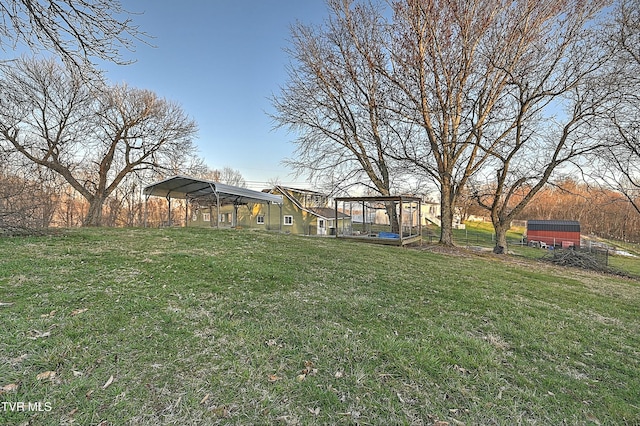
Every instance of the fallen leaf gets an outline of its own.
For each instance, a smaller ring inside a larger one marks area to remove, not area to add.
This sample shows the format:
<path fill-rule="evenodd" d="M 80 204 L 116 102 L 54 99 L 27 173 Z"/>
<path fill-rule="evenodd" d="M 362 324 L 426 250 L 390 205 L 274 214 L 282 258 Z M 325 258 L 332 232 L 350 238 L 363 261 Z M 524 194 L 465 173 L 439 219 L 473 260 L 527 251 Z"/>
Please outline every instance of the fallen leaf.
<path fill-rule="evenodd" d="M 268 381 L 271 382 L 275 382 L 281 380 L 282 378 L 274 374 L 270 374 L 268 377 Z"/>
<path fill-rule="evenodd" d="M 344 374 L 343 372 L 339 371 L 337 371 L 334 375 L 335 378 L 342 378 Z"/>
<path fill-rule="evenodd" d="M 314 408 L 316 409 L 308 408 L 308 410 L 309 412 L 317 416 L 320 412 L 320 408 L 318 407 Z"/>
<path fill-rule="evenodd" d="M 32 330 L 30 331 L 29 332 L 30 336 L 28 338 L 32 340 L 35 340 L 39 338 L 45 338 L 50 336 L 51 334 L 51 332 L 41 332 L 37 330 Z"/>
<path fill-rule="evenodd" d="M 78 408 L 75 408 L 72 410 L 68 413 L 67 412 L 67 417 L 73 417 L 76 413 L 78 410 Z"/>
<path fill-rule="evenodd" d="M 13 392 L 17 390 L 18 386 L 16 383 L 13 383 L 5 385 L 1 387 L 0 388 L 0 394 L 7 392 Z"/>
<path fill-rule="evenodd" d="M 0 307 L 6 307 L 11 306 L 15 303 L 11 302 L 0 302 Z"/>
<path fill-rule="evenodd" d="M 223 407 L 218 407 L 211 410 L 214 415 L 218 417 L 228 418 L 230 414 L 230 413 L 226 406 L 221 406 Z"/>
<path fill-rule="evenodd" d="M 78 308 L 80 309 L 76 309 L 71 312 L 71 316 L 75 316 L 84 312 L 88 311 L 88 308 Z"/>
<path fill-rule="evenodd" d="M 92 394 L 94 391 L 95 390 L 89 390 L 85 395 L 86 398 L 89 399 L 90 399 Z"/>
<path fill-rule="evenodd" d="M 296 380 L 299 382 L 301 382 L 305 380 L 306 378 L 306 374 L 301 374 L 297 376 Z"/>
<path fill-rule="evenodd" d="M 47 379 L 51 380 L 55 377 L 57 373 L 54 371 L 46 371 L 41 373 L 36 376 L 37 380 L 47 380 Z"/>
<path fill-rule="evenodd" d="M 449 426 L 449 422 L 443 421 L 437 421 L 433 423 L 433 426 Z"/>
<path fill-rule="evenodd" d="M 74 370 L 72 372 L 74 377 L 79 377 L 83 375 L 83 372 Z"/>
<path fill-rule="evenodd" d="M 102 387 L 103 389 L 107 389 L 112 383 L 114 381 L 114 377 L 112 374 L 109 379 L 107 381 Z"/>
<path fill-rule="evenodd" d="M 203 404 L 209 399 L 210 395 L 208 392 L 201 400 L 199 404 L 201 405 Z"/>

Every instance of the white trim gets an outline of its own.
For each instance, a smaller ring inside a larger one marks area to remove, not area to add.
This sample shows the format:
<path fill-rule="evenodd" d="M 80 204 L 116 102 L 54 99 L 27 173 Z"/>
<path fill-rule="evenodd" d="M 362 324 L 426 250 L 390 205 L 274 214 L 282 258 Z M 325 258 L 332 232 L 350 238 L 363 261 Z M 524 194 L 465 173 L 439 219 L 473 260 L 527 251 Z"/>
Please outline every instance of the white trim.
<path fill-rule="evenodd" d="M 290 226 L 294 225 L 293 224 L 293 215 L 284 215 L 283 218 L 283 225 Z M 288 220 L 289 218 L 289 222 Z"/>

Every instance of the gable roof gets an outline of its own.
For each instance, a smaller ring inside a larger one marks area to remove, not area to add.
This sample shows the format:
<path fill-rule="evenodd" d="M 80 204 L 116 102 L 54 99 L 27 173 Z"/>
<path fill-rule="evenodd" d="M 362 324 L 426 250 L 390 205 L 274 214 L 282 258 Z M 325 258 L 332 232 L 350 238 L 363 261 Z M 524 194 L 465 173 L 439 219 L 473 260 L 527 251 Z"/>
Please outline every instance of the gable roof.
<path fill-rule="evenodd" d="M 180 175 L 176 175 L 167 179 L 151 184 L 144 188 L 144 194 L 148 196 L 155 196 L 194 200 L 201 199 L 212 201 L 219 199 L 221 204 L 233 204 L 237 205 L 251 203 L 269 203 L 282 204 L 283 200 L 282 196 L 262 192 L 225 184 L 217 182 Z"/>
<path fill-rule="evenodd" d="M 580 232 L 580 224 L 578 221 L 568 220 L 527 220 L 527 230 L 532 231 L 550 231 L 573 232 Z"/>
<path fill-rule="evenodd" d="M 335 219 L 336 210 L 328 207 L 323 207 L 321 208 L 312 208 L 306 209 L 309 211 L 319 217 L 329 220 Z M 338 219 L 350 218 L 350 216 L 342 212 L 338 211 Z"/>
<path fill-rule="evenodd" d="M 278 191 L 295 206 L 302 211 L 306 211 L 318 217 L 323 218 L 328 220 L 335 219 L 335 210 L 329 207 L 304 207 L 297 198 L 291 195 L 290 191 L 325 197 L 327 196 L 316 191 L 306 190 L 300 190 L 292 188 L 283 187 L 278 185 L 270 191 Z M 350 216 L 338 211 L 338 219 L 350 218 Z"/>

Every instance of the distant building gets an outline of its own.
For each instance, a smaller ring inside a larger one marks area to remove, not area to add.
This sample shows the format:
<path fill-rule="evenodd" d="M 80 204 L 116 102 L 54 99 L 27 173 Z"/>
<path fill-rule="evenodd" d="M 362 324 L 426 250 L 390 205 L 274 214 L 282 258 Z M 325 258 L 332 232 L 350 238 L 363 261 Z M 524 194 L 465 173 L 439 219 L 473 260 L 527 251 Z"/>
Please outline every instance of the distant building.
<path fill-rule="evenodd" d="M 262 192 L 282 196 L 283 203 L 280 209 L 270 205 L 262 203 L 249 204 L 245 207 L 241 206 L 226 205 L 221 207 L 219 215 L 220 225 L 230 227 L 238 227 L 254 229 L 276 230 L 299 235 L 334 235 L 336 227 L 351 226 L 351 218 L 340 211 L 336 225 L 334 209 L 330 207 L 328 197 L 321 193 L 315 191 L 277 186 L 273 188 Z M 189 226 L 213 226 L 214 212 L 209 205 L 200 205 L 193 208 L 193 215 Z"/>
<path fill-rule="evenodd" d="M 581 239 L 580 228 L 580 224 L 578 221 L 558 220 L 528 220 L 527 225 L 526 238 L 529 245 L 534 245 L 537 243 L 543 243 L 549 246 L 568 248 L 570 247 L 579 248 Z"/>

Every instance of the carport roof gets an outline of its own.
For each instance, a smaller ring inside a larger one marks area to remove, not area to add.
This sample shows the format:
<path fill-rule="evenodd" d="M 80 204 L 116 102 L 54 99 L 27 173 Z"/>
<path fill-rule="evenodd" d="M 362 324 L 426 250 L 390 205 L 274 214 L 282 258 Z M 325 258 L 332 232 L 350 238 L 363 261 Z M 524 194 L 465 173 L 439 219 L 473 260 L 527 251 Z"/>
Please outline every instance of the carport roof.
<path fill-rule="evenodd" d="M 216 194 L 219 199 L 221 204 L 227 204 L 270 203 L 282 204 L 282 197 L 280 196 L 212 181 L 177 175 L 161 181 L 148 185 L 144 190 L 144 194 L 148 196 L 156 196 L 168 198 L 190 199 L 191 200 L 203 199 L 216 200 Z"/>

